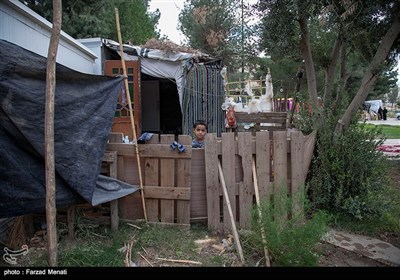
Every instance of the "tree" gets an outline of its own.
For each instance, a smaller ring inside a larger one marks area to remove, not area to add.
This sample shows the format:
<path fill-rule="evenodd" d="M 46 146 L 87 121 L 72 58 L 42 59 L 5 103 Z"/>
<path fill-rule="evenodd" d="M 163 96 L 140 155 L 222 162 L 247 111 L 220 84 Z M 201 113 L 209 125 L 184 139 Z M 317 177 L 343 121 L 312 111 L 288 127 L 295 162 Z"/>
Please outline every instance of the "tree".
<path fill-rule="evenodd" d="M 400 2 L 392 0 L 370 1 L 336 0 L 328 1 L 267 0 L 259 2 L 260 11 L 264 14 L 262 27 L 263 33 L 261 44 L 273 58 L 279 56 L 303 59 L 307 82 L 308 100 L 312 105 L 312 115 L 307 112 L 301 115 L 308 131 L 316 127 L 318 131 L 313 160 L 307 179 L 308 193 L 312 199 L 314 206 L 360 219 L 366 217 L 381 217 L 386 208 L 385 202 L 378 199 L 385 190 L 387 168 L 375 147 L 383 143 L 378 131 L 366 129 L 356 121 L 356 113 L 363 101 L 373 94 L 380 95 L 388 90 L 395 80 L 393 71 L 399 50 L 400 14 Z M 323 98 L 323 107 L 318 107 L 318 98 Z M 385 79 L 390 83 L 382 83 Z"/>
<path fill-rule="evenodd" d="M 63 20 L 63 31 L 77 39 L 92 37 L 99 37 L 118 40 L 115 25 L 114 7 L 117 7 L 120 11 L 122 37 L 127 41 L 133 42 L 135 44 L 143 44 L 149 39 L 154 37 L 159 38 L 159 33 L 155 28 L 160 17 L 160 11 L 152 13 L 147 12 L 149 0 L 127 0 L 123 1 L 115 0 L 65 0 L 62 2 Z M 33 10 L 48 20 L 52 22 L 51 4 L 53 0 L 44 0 L 40 1 L 32 0 L 20 0 L 25 3 Z"/>
<path fill-rule="evenodd" d="M 252 39 L 254 31 L 249 23 L 251 10 L 251 6 L 242 1 L 234 0 L 187 0 L 179 16 L 179 27 L 182 32 L 188 39 L 187 44 L 194 48 L 199 49 L 215 57 L 222 58 L 230 73 L 238 72 L 240 68 L 248 67 L 254 60 L 256 52 L 255 43 Z"/>
<path fill-rule="evenodd" d="M 342 1 L 295 1 L 289 0 L 279 1 L 267 0 L 260 2 L 259 9 L 264 15 L 262 45 L 274 54 L 282 54 L 286 51 L 296 59 L 299 55 L 299 48 L 305 67 L 308 86 L 309 99 L 313 107 L 313 114 L 321 114 L 318 104 L 318 97 L 323 97 L 324 109 L 333 108 L 343 113 L 337 117 L 338 123 L 334 134 L 340 134 L 350 123 L 357 110 L 373 89 L 373 86 L 380 76 L 389 73 L 395 66 L 395 56 L 399 49 L 399 16 L 400 2 L 388 0 L 378 1 L 363 1 L 362 6 L 359 2 L 350 0 Z M 354 73 L 362 74 L 356 89 L 352 92 L 348 91 L 349 82 Z M 324 70 L 324 82 L 319 81 L 317 76 L 319 70 Z M 346 109 L 342 103 L 345 98 L 350 102 Z M 357 60 L 357 63 L 350 64 L 349 62 Z M 336 94 L 333 93 L 336 85 Z"/>
<path fill-rule="evenodd" d="M 398 102 L 400 100 L 399 95 L 399 89 L 397 85 L 391 89 L 389 94 L 388 95 L 388 102 L 391 103 L 393 109 L 393 107 L 394 103 Z"/>

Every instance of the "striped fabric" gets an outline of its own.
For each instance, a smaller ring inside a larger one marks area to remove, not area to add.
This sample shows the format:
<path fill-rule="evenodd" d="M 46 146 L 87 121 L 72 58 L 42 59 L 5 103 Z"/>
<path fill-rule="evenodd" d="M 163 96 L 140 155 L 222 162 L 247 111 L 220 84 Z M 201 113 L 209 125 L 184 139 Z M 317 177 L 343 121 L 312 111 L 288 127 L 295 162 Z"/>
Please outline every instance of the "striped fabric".
<path fill-rule="evenodd" d="M 190 68 L 186 74 L 183 96 L 183 134 L 192 135 L 194 138 L 193 131 L 193 125 L 195 121 L 201 119 L 207 122 L 208 128 L 208 133 L 216 133 L 220 137 L 222 130 L 225 130 L 224 126 L 225 112 L 220 108 L 225 99 L 225 94 L 223 88 L 223 80 L 220 74 L 222 67 L 219 65 L 207 65 L 195 63 Z"/>

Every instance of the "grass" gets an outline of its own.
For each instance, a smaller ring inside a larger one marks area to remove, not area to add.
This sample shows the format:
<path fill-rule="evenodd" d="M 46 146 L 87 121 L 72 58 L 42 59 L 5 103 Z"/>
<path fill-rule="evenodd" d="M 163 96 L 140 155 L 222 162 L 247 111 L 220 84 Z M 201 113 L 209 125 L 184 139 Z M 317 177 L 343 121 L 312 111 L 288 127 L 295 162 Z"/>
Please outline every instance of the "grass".
<path fill-rule="evenodd" d="M 400 126 L 381 125 L 367 124 L 365 124 L 365 128 L 370 129 L 372 129 L 377 126 L 381 128 L 383 136 L 387 139 L 400 139 Z"/>
<path fill-rule="evenodd" d="M 63 223 L 57 223 L 59 240 L 58 253 L 58 266 L 63 267 L 121 267 L 125 266 L 126 253 L 123 249 L 128 243 L 132 239 L 131 261 L 139 266 L 149 265 L 145 262 L 145 258 L 155 266 L 180 266 L 180 263 L 163 262 L 158 259 L 188 260 L 201 263 L 201 266 L 211 267 L 226 266 L 231 265 L 236 258 L 236 253 L 219 255 L 218 252 L 210 249 L 201 251 L 195 244 L 195 240 L 208 238 L 207 226 L 202 224 L 192 224 L 190 229 L 181 229 L 173 227 L 162 227 L 143 223 L 137 228 L 121 223 L 118 231 L 114 233 L 110 231 L 109 226 L 102 226 L 90 224 L 86 222 L 77 222 L 75 230 L 75 239 L 72 241 L 67 239 L 67 226 Z M 47 267 L 47 256 L 44 250 L 40 250 L 35 254 L 28 254 L 24 261 L 21 265 L 25 266 L 40 267 Z"/>
<path fill-rule="evenodd" d="M 395 184 L 399 184 L 394 179 L 391 184 L 385 187 L 385 190 L 379 200 L 383 202 L 390 202 L 387 209 L 384 214 L 378 218 L 358 220 L 347 216 L 340 215 L 336 215 L 334 219 L 332 219 L 332 226 L 337 229 L 341 229 L 362 234 L 377 236 L 382 233 L 387 232 L 399 235 L 400 233 L 400 194 L 399 187 Z M 400 179 L 400 173 L 398 163 L 389 161 L 388 164 L 389 164 L 388 168 L 392 168 L 397 171 Z"/>

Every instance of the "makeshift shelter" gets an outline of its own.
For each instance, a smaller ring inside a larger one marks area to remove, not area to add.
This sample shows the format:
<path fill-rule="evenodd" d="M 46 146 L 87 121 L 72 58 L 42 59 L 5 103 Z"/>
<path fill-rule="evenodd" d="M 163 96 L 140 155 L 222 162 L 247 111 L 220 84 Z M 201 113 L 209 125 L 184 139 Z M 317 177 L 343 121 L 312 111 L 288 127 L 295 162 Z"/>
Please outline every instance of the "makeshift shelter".
<path fill-rule="evenodd" d="M 365 110 L 371 113 L 372 112 L 376 113 L 374 114 L 378 114 L 378 112 L 379 108 L 383 108 L 383 104 L 382 100 L 366 100 L 368 101 L 364 101 L 364 110 Z"/>
<path fill-rule="evenodd" d="M 173 48 L 165 49 L 159 49 L 147 46 L 143 47 L 124 44 L 124 60 L 129 61 L 140 61 L 140 98 L 141 107 L 135 106 L 135 114 L 140 111 L 142 115 L 138 118 L 141 124 L 141 131 L 192 135 L 192 125 L 198 119 L 204 119 L 208 124 L 208 131 L 220 135 L 223 128 L 224 118 L 224 112 L 220 109 L 224 101 L 223 79 L 220 73 L 223 67 L 221 59 L 215 59 L 199 51 L 183 52 Z M 103 61 L 120 59 L 118 43 L 111 40 L 102 39 L 105 50 L 103 54 Z M 157 84 L 150 83 L 157 80 Z M 118 54 L 117 59 L 114 54 Z"/>
<path fill-rule="evenodd" d="M 122 77 L 116 78 L 83 74 L 57 64 L 56 71 L 55 114 L 54 140 L 55 149 L 56 191 L 56 207 L 65 207 L 75 203 L 87 201 L 94 205 L 114 200 L 136 191 L 138 187 L 100 175 L 101 166 L 111 128 L 118 93 L 123 86 Z M 3 40 L 0 40 L 0 171 L 0 218 L 9 217 L 45 211 L 45 191 L 44 142 L 45 99 L 46 87 L 46 58 Z"/>

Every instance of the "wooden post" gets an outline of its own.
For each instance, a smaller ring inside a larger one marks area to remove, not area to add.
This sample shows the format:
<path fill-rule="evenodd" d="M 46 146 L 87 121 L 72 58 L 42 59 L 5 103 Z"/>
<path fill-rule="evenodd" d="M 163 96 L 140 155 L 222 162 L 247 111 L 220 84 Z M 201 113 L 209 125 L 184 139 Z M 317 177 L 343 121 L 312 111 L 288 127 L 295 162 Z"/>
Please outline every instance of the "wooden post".
<path fill-rule="evenodd" d="M 131 101 L 128 83 L 128 79 L 126 71 L 124 56 L 121 33 L 120 28 L 119 15 L 118 8 L 115 8 L 116 23 L 120 50 L 121 61 L 124 77 L 125 92 L 126 92 L 129 109 L 130 118 L 133 131 L 133 135 L 134 139 L 133 140 L 136 150 L 136 154 L 138 169 L 138 173 L 140 184 L 141 194 L 141 198 L 142 202 L 145 221 L 147 222 L 147 213 L 145 204 L 143 184 L 140 159 L 138 147 L 135 127 L 133 115 L 133 111 Z M 135 104 L 135 106 L 139 106 L 139 104 Z"/>
<path fill-rule="evenodd" d="M 55 178 L 54 142 L 54 108 L 56 79 L 56 59 L 59 40 L 60 36 L 62 15 L 61 12 L 61 0 L 53 0 L 53 23 L 47 59 L 46 80 L 46 94 L 45 117 L 45 160 L 46 194 L 46 217 L 48 241 L 48 262 L 50 267 L 54 267 L 57 266 L 57 241 L 56 218 L 56 211 Z"/>
<path fill-rule="evenodd" d="M 225 199 L 227 206 L 232 226 L 232 229 L 235 240 L 235 244 L 240 258 L 241 262 L 244 263 L 244 258 L 242 249 L 237 229 L 230 202 L 227 190 L 223 173 L 220 161 L 218 159 L 218 167 L 221 184 L 223 192 L 223 196 Z"/>
<path fill-rule="evenodd" d="M 110 213 L 111 223 L 111 228 L 112 232 L 116 232 L 118 230 L 119 224 L 118 205 L 118 199 L 117 199 L 110 201 L 110 207 L 111 215 Z M 109 163 L 109 170 L 110 170 L 109 174 L 111 178 L 113 178 L 117 179 L 117 153 L 118 152 L 115 151 L 111 152 L 113 161 Z"/>

